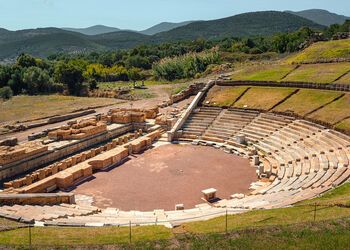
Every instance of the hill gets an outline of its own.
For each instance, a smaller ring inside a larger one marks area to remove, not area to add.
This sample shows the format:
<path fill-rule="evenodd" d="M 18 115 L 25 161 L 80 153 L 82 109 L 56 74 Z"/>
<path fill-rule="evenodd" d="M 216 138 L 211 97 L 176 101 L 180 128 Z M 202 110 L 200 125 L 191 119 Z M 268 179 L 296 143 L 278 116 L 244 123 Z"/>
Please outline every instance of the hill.
<path fill-rule="evenodd" d="M 64 30 L 68 31 L 77 32 L 86 35 L 97 35 L 107 33 L 120 31 L 120 29 L 112 27 L 110 27 L 102 25 L 96 25 L 86 28 L 61 28 Z"/>
<path fill-rule="evenodd" d="M 40 29 L 17 31 L 13 32 L 11 31 L 4 36 L 0 36 L 0 58 L 13 58 L 22 53 L 29 53 L 36 56 L 45 57 L 51 54 L 59 52 L 75 53 L 80 52 L 107 49 L 107 48 L 89 39 L 85 35 L 54 28 L 48 28 L 44 29 Z"/>
<path fill-rule="evenodd" d="M 153 35 L 161 32 L 165 32 L 173 29 L 187 25 L 196 21 L 184 21 L 186 22 L 175 23 L 167 22 L 163 22 L 149 28 L 139 32 L 146 35 Z"/>
<path fill-rule="evenodd" d="M 350 19 L 350 17 L 345 16 L 332 13 L 326 10 L 318 9 L 308 9 L 310 10 L 298 11 L 300 12 L 286 11 L 286 12 L 305 18 L 310 20 L 321 25 L 328 26 L 332 25 L 333 24 L 342 24 L 348 19 Z"/>
<path fill-rule="evenodd" d="M 159 40 L 166 41 L 174 39 L 183 40 L 189 40 L 201 37 L 209 39 L 213 39 L 227 37 L 241 37 L 263 35 L 269 35 L 280 32 L 294 31 L 306 26 L 316 29 L 322 29 L 322 26 L 304 18 L 291 14 L 283 12 L 271 11 L 265 11 L 261 12 L 254 12 L 242 14 L 226 18 L 208 21 L 200 21 L 189 24 L 185 26 L 174 29 L 167 32 L 159 33 L 154 36 Z"/>
<path fill-rule="evenodd" d="M 292 64 L 305 63 L 326 62 L 330 62 L 342 60 L 350 60 L 350 39 L 343 40 L 339 40 L 323 42 L 318 42 L 313 44 L 309 47 L 298 53 L 287 58 L 287 62 Z"/>
<path fill-rule="evenodd" d="M 24 52 L 37 56 L 44 57 L 56 52 L 68 52 L 72 53 L 102 49 L 106 50 L 111 49 L 117 49 L 130 48 L 136 45 L 178 41 L 181 40 L 193 40 L 201 37 L 211 39 L 229 37 L 240 37 L 262 35 L 270 35 L 279 32 L 294 31 L 306 26 L 316 29 L 321 29 L 325 27 L 316 24 L 311 21 L 285 12 L 267 11 L 242 14 L 226 18 L 209 21 L 202 21 L 194 22 L 184 26 L 150 36 L 136 32 L 128 31 L 120 31 L 90 36 L 79 33 L 56 28 L 48 28 L 24 30 L 16 31 L 0 30 L 0 59 L 6 59 L 13 58 Z"/>

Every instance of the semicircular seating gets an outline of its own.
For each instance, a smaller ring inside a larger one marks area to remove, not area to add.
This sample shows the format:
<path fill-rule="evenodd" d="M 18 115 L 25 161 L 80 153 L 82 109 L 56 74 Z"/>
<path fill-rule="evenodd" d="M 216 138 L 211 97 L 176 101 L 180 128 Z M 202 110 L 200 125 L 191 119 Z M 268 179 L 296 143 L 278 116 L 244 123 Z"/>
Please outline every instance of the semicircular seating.
<path fill-rule="evenodd" d="M 260 113 L 255 111 L 236 109 L 221 109 L 220 113 L 207 124 L 205 129 L 201 133 L 191 134 L 189 138 L 187 133 L 183 133 L 179 139 L 194 139 L 204 142 L 208 142 L 211 146 L 214 142 L 222 147 L 243 147 L 237 141 L 237 136 L 245 135 L 248 145 L 246 151 L 252 148 L 256 150 L 259 157 L 259 177 L 270 180 L 257 183 L 258 188 L 242 199 L 235 198 L 218 202 L 215 206 L 224 207 L 250 209 L 283 207 L 321 194 L 345 182 L 350 176 L 350 137 L 317 124 L 308 121 L 271 113 Z M 211 108 L 217 113 L 220 109 L 208 107 L 200 107 L 192 114 L 197 118 L 196 123 L 202 123 L 198 119 L 202 113 L 210 113 Z M 183 127 L 184 131 L 193 124 L 191 115 Z"/>

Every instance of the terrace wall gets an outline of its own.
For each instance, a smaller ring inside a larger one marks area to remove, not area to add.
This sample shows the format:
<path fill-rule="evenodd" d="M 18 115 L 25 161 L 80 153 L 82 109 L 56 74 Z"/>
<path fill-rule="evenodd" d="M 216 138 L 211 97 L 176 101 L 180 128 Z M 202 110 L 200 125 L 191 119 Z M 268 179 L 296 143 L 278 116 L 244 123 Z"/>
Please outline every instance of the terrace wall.
<path fill-rule="evenodd" d="M 252 86 L 256 86 L 277 87 L 291 87 L 300 88 L 317 89 L 332 90 L 339 91 L 343 91 L 350 92 L 350 83 L 349 85 L 343 84 L 327 84 L 317 83 L 295 82 L 282 82 L 262 81 L 218 81 L 215 83 L 219 86 L 243 86 L 247 85 Z"/>
<path fill-rule="evenodd" d="M 41 155 L 36 155 L 33 157 L 24 159 L 21 161 L 10 164 L 5 165 L 0 167 L 0 181 L 22 174 L 29 171 L 51 163 L 58 160 L 77 153 L 95 145 L 102 143 L 132 130 L 133 128 L 132 124 L 127 124 L 127 125 L 120 127 L 115 128 L 103 133 L 78 141 L 72 142 L 59 148 L 51 149 Z"/>

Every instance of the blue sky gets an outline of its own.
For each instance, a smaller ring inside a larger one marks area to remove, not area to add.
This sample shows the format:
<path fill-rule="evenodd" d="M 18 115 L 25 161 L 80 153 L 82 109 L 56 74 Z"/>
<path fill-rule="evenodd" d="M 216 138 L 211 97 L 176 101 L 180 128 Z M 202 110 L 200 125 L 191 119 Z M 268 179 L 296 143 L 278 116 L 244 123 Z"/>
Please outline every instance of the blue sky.
<path fill-rule="evenodd" d="M 245 12 L 265 10 L 301 10 L 313 8 L 325 9 L 340 14 L 350 16 L 350 0 L 344 0 L 234 0 L 0 0 L 0 27 L 12 30 L 42 27 L 86 27 L 97 24 L 101 24 L 126 29 L 142 30 L 160 22 L 166 21 L 177 22 L 189 20 L 204 20 L 215 19 Z"/>

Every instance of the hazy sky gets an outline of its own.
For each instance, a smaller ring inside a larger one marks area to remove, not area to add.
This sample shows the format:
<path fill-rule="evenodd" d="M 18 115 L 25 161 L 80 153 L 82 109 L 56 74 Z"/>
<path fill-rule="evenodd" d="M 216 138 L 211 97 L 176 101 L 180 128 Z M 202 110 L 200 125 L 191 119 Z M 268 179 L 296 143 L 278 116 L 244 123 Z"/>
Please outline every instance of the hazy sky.
<path fill-rule="evenodd" d="M 160 22 L 166 21 L 177 22 L 189 20 L 202 20 L 215 19 L 245 12 L 264 10 L 301 10 L 313 8 L 318 8 L 325 9 L 340 14 L 350 16 L 350 0 L 242 0 L 0 0 L 0 27 L 12 30 L 41 27 L 86 27 L 97 24 L 101 24 L 126 29 L 142 30 Z"/>

